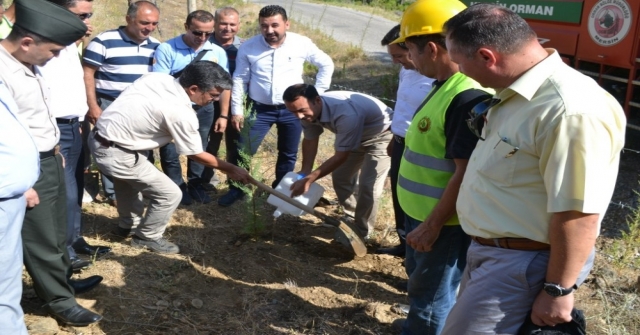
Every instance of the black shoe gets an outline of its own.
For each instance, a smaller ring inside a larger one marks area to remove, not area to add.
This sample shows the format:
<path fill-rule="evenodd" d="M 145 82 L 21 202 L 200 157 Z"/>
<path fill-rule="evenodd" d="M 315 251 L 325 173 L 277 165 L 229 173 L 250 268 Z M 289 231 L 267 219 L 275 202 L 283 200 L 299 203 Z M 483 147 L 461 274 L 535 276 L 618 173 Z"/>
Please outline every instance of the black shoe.
<path fill-rule="evenodd" d="M 81 294 L 89 291 L 93 289 L 103 280 L 103 276 L 99 276 L 95 275 L 97 276 L 93 276 L 80 280 L 76 280 L 68 279 L 68 283 L 73 289 L 75 294 Z"/>
<path fill-rule="evenodd" d="M 119 226 L 116 226 L 111 232 L 113 235 L 124 238 L 130 237 L 134 235 L 134 232 L 131 230 L 133 229 L 123 228 Z"/>
<path fill-rule="evenodd" d="M 98 314 L 92 312 L 86 309 L 79 305 L 75 305 L 75 306 L 61 312 L 48 311 L 52 316 L 64 324 L 72 326 L 86 326 L 90 324 L 95 323 L 101 320 L 102 316 Z"/>
<path fill-rule="evenodd" d="M 212 200 L 208 194 L 206 192 L 205 187 L 200 184 L 193 185 L 195 186 L 189 185 L 188 187 L 188 191 L 190 196 L 193 201 L 198 202 L 203 204 L 207 204 L 211 202 Z"/>
<path fill-rule="evenodd" d="M 193 204 L 193 200 L 190 195 L 187 189 L 187 185 L 186 184 L 182 186 L 181 185 L 182 197 L 180 203 L 181 205 L 186 206 Z"/>
<path fill-rule="evenodd" d="M 103 246 L 92 246 L 87 244 L 83 244 L 85 245 L 78 247 L 74 247 L 75 252 L 78 254 L 88 255 L 92 256 L 101 257 L 107 254 L 113 250 L 109 247 Z"/>
<path fill-rule="evenodd" d="M 206 192 L 211 192 L 215 194 L 217 194 L 217 191 L 216 186 L 210 183 L 204 183 L 202 185 Z"/>
<path fill-rule="evenodd" d="M 379 248 L 374 252 L 377 254 L 385 254 L 400 257 L 404 257 L 406 252 L 406 246 L 403 244 L 401 244 L 396 246 L 387 248 Z"/>
<path fill-rule="evenodd" d="M 228 191 L 229 192 L 218 199 L 218 205 L 225 207 L 231 206 L 233 203 L 244 198 L 245 193 L 241 190 L 236 188 L 232 188 Z"/>
<path fill-rule="evenodd" d="M 78 258 L 74 258 L 72 259 L 71 260 L 71 265 L 73 272 L 78 272 L 89 267 L 91 264 L 91 262 Z"/>

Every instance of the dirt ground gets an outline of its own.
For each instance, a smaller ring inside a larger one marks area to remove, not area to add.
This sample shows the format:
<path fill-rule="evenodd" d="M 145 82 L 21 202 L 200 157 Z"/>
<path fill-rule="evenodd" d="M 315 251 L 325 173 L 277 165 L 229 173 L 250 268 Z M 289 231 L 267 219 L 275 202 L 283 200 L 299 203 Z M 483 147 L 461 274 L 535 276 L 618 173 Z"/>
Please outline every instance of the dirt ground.
<path fill-rule="evenodd" d="M 131 248 L 128 241 L 108 234 L 117 224 L 115 209 L 104 203 L 94 203 L 84 207 L 85 234 L 90 244 L 109 245 L 114 251 L 74 278 L 102 275 L 106 278 L 98 289 L 78 297 L 81 304 L 90 307 L 104 316 L 103 322 L 86 328 L 60 327 L 60 334 L 165 334 L 169 333 L 184 334 L 390 334 L 389 323 L 400 316 L 389 309 L 394 303 L 405 302 L 405 295 L 395 287 L 405 278 L 400 258 L 371 254 L 361 258 L 354 258 L 350 251 L 332 241 L 334 228 L 320 225 L 320 220 L 308 215 L 300 219 L 285 215 L 275 221 L 270 217 L 274 208 L 267 204 L 260 205 L 259 212 L 265 224 L 264 231 L 258 235 L 245 234 L 250 204 L 245 201 L 225 209 L 214 203 L 180 208 L 174 215 L 166 236 L 181 246 L 182 255 L 166 256 Z M 44 317 L 32 289 L 27 286 L 23 301 L 28 326 Z M 319 209 L 334 216 L 335 205 Z M 384 237 L 386 227 L 381 227 L 377 237 Z M 332 200 L 331 191 L 325 195 Z"/>

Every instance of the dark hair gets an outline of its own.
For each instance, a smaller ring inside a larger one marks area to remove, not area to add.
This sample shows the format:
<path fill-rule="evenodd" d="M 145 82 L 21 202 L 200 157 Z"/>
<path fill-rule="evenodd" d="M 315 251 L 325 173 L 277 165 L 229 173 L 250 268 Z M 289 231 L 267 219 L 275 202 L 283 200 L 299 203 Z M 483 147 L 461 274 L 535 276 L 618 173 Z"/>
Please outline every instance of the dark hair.
<path fill-rule="evenodd" d="M 283 96 L 283 100 L 287 102 L 292 102 L 296 100 L 301 97 L 305 97 L 309 102 L 313 102 L 319 94 L 314 86 L 302 83 L 304 84 L 297 84 L 290 86 L 284 91 Z"/>
<path fill-rule="evenodd" d="M 286 12 L 286 10 L 282 7 L 278 5 L 268 5 L 264 7 L 259 11 L 259 18 L 265 18 L 272 17 L 277 15 L 281 15 L 284 21 L 288 20 Z"/>
<path fill-rule="evenodd" d="M 68 9 L 70 8 L 74 8 L 77 4 L 78 2 L 82 2 L 84 1 L 89 2 L 93 2 L 93 0 L 46 0 L 48 1 L 58 5 L 64 7 Z"/>
<path fill-rule="evenodd" d="M 444 30 L 448 38 L 455 43 L 456 49 L 470 58 L 480 47 L 491 47 L 503 54 L 512 54 L 518 51 L 528 42 L 536 38 L 536 34 L 524 19 L 512 11 L 499 5 L 484 3 L 471 6 L 450 19 L 444 24 Z"/>
<path fill-rule="evenodd" d="M 200 22 L 201 22 L 205 23 L 214 21 L 214 17 L 213 14 L 207 11 L 203 10 L 196 10 L 188 14 L 185 24 L 190 27 L 190 25 L 194 19 Z"/>
<path fill-rule="evenodd" d="M 428 43 L 431 42 L 445 49 L 446 50 L 445 36 L 438 34 L 427 34 L 423 35 L 411 36 L 405 39 L 405 42 L 409 42 L 415 44 L 419 52 L 422 52 Z"/>
<path fill-rule="evenodd" d="M 216 88 L 226 90 L 230 90 L 232 86 L 232 81 L 231 77 L 227 71 L 219 65 L 210 61 L 198 61 L 192 63 L 185 68 L 179 78 L 179 82 L 182 87 L 189 87 L 195 84 L 201 91 L 207 91 Z"/>
<path fill-rule="evenodd" d="M 25 37 L 29 37 L 34 40 L 35 44 L 48 43 L 59 44 L 49 39 L 38 34 L 32 32 L 17 25 L 14 25 L 10 33 L 6 38 L 8 41 L 15 42 Z"/>
<path fill-rule="evenodd" d="M 131 2 L 129 6 L 127 12 L 127 16 L 131 18 L 135 18 L 137 15 L 140 5 L 149 5 L 156 9 L 159 13 L 160 12 L 159 8 L 152 2 L 144 0 L 139 0 L 141 1 Z"/>
<path fill-rule="evenodd" d="M 216 21 L 218 20 L 220 16 L 225 16 L 230 14 L 231 13 L 235 14 L 239 17 L 240 15 L 238 11 L 234 8 L 229 6 L 225 6 L 227 7 L 223 7 L 216 10 L 214 14 L 214 18 Z"/>
<path fill-rule="evenodd" d="M 392 42 L 400 37 L 400 27 L 402 27 L 398 24 L 399 25 L 394 26 L 383 38 L 381 41 L 381 45 L 383 46 L 387 46 L 388 45 Z M 397 45 L 403 49 L 407 49 L 406 45 L 403 43 L 397 43 Z"/>

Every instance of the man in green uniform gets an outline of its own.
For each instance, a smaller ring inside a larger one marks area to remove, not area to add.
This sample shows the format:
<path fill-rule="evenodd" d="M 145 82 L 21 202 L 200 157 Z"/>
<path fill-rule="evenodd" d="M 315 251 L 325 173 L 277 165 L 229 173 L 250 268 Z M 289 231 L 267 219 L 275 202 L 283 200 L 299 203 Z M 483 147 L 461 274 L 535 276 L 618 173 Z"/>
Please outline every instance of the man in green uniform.
<path fill-rule="evenodd" d="M 444 22 L 467 7 L 457 0 L 421 0 L 408 7 L 402 18 L 400 37 L 391 43 L 405 43 L 412 60 L 421 74 L 435 79 L 432 90 L 414 116 L 405 136 L 405 149 L 400 165 L 397 188 L 399 202 L 406 215 L 405 227 L 407 232 L 406 269 L 409 277 L 408 290 L 410 308 L 406 321 L 393 323 L 402 327 L 402 335 L 436 335 L 441 332 L 446 318 L 456 299 L 456 293 L 466 261 L 466 253 L 471 240 L 461 229 L 456 212 L 456 200 L 469 158 L 478 139 L 467 127 L 466 122 L 470 110 L 478 103 L 491 97 L 478 83 L 460 72 L 458 65 L 451 60 L 442 31 Z"/>
<path fill-rule="evenodd" d="M 74 291 L 67 281 L 67 274 L 71 267 L 66 247 L 67 216 L 65 203 L 66 195 L 64 176 L 63 159 L 59 152 L 58 142 L 61 136 L 55 118 L 50 109 L 50 100 L 48 86 L 41 74 L 39 69 L 68 45 L 75 42 L 85 34 L 87 28 L 77 16 L 64 8 L 43 0 L 18 0 L 14 3 L 16 16 L 16 20 L 11 32 L 0 44 L 0 80 L 5 82 L 18 107 L 18 117 L 26 124 L 39 152 L 40 158 L 40 177 L 33 187 L 41 202 L 26 212 L 22 230 L 24 263 L 33 281 L 34 288 L 49 313 L 65 324 L 77 326 L 83 326 L 100 321 L 102 317 L 78 305 L 74 297 Z"/>

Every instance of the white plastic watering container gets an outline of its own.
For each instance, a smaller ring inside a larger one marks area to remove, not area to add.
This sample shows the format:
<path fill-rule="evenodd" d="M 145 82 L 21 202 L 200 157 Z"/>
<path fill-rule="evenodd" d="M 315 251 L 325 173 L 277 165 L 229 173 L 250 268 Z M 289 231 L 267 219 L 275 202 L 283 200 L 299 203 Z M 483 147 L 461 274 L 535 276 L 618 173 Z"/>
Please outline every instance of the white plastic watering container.
<path fill-rule="evenodd" d="M 273 195 L 270 195 L 267 200 L 268 203 L 279 208 L 274 213 L 274 217 L 277 218 L 282 214 L 289 214 L 295 216 L 300 216 L 306 212 L 296 207 Z M 309 188 L 308 192 L 299 196 L 292 198 L 296 201 L 308 206 L 313 207 L 323 195 L 324 188 L 316 183 L 312 183 Z M 302 178 L 295 172 L 288 172 L 277 186 L 275 190 L 287 196 L 291 197 L 291 192 L 290 188 L 293 183 Z"/>

